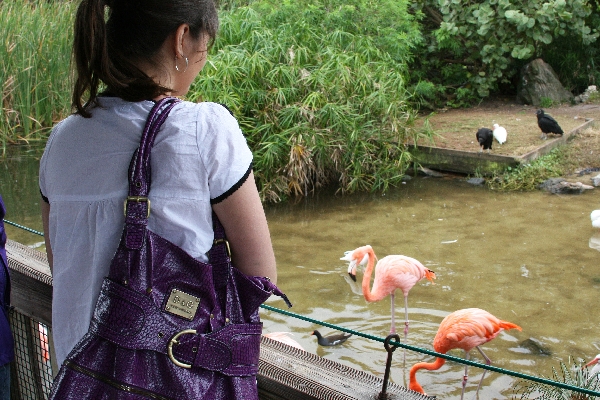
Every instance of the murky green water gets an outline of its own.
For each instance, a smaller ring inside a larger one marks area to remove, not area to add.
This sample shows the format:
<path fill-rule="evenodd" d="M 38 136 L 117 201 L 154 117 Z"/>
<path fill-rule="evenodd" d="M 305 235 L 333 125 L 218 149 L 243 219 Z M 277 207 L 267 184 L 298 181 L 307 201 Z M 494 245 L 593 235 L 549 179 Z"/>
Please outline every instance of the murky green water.
<path fill-rule="evenodd" d="M 40 232 L 43 230 L 40 212 L 40 196 L 38 180 L 39 159 L 43 151 L 43 144 L 35 147 L 9 147 L 5 158 L 0 152 L 0 192 L 7 209 L 6 219 Z M 14 227 L 7 225 L 7 233 L 10 239 L 29 245 L 41 246 L 43 242 L 42 237 Z"/>
<path fill-rule="evenodd" d="M 296 203 L 268 207 L 267 212 L 279 267 L 279 285 L 294 303 L 293 312 L 330 323 L 382 337 L 389 333 L 390 317 L 389 299 L 367 304 L 360 292 L 360 287 L 346 279 L 346 263 L 338 259 L 347 251 L 365 244 L 371 244 L 379 258 L 389 254 L 404 254 L 417 259 L 437 273 L 436 285 L 419 282 L 409 294 L 410 331 L 408 341 L 411 345 L 432 349 L 432 340 L 443 317 L 454 310 L 471 307 L 483 308 L 500 318 L 519 324 L 524 330 L 505 332 L 482 348 L 497 366 L 528 374 L 550 376 L 561 360 L 566 362 L 570 356 L 588 360 L 600 352 L 600 338 L 597 333 L 600 310 L 596 303 L 600 288 L 600 233 L 591 226 L 589 213 L 600 208 L 600 189 L 577 196 L 558 196 L 540 192 L 503 194 L 470 185 L 459 179 L 420 178 L 411 180 L 390 193 L 346 197 L 324 194 Z M 383 377 L 386 355 L 381 343 L 353 337 L 340 347 L 319 347 L 311 333 L 314 328 L 329 334 L 332 329 L 262 310 L 265 332 L 286 331 L 308 351 Z M 8 207 L 8 219 L 40 231 L 36 150 L 24 155 L 22 151 L 1 162 L 0 191 Z M 463 366 L 447 362 L 439 371 L 419 371 L 418 379 L 428 393 L 446 399 L 459 398 Z M 497 373 L 487 373 L 480 394 L 481 399 L 504 399 L 513 397 L 516 379 Z M 392 380 L 401 385 L 409 373 L 402 367 L 402 350 L 394 353 Z M 12 239 L 32 245 L 42 240 L 38 236 L 9 227 L 8 234 Z M 540 342 L 552 355 L 538 355 L 520 344 L 529 338 Z M 473 398 L 482 370 L 471 368 L 466 398 Z M 432 357 L 408 351 L 407 368 L 419 361 L 432 361 Z M 403 320 L 402 296 L 397 295 L 397 320 Z M 274 299 L 269 304 L 283 309 L 283 301 Z M 471 358 L 481 362 L 481 357 L 475 350 Z M 462 352 L 450 353 L 462 357 Z"/>

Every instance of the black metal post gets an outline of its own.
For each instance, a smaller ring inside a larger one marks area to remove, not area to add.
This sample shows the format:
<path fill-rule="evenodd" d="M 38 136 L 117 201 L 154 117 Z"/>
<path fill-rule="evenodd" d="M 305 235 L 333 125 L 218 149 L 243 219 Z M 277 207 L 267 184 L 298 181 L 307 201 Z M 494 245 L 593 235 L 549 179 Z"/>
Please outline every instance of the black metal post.
<path fill-rule="evenodd" d="M 388 354 L 387 356 L 386 367 L 383 381 L 383 385 L 382 390 L 378 397 L 379 400 L 383 400 L 387 399 L 387 388 L 389 380 L 391 367 L 392 357 L 394 351 L 396 350 L 397 346 L 390 346 L 390 342 L 393 338 L 398 342 L 400 342 L 400 337 L 396 334 L 391 334 L 386 337 L 384 342 L 384 346 Z"/>

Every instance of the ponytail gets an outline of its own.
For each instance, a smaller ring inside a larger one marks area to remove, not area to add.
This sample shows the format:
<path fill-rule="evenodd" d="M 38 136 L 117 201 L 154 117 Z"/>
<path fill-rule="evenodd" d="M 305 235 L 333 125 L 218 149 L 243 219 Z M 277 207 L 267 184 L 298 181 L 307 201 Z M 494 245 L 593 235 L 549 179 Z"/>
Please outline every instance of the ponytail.
<path fill-rule="evenodd" d="M 73 56 L 77 74 L 72 95 L 72 103 L 78 114 L 90 118 L 88 107 L 97 105 L 97 99 L 99 83 L 98 71 L 109 61 L 107 50 L 106 27 L 104 19 L 104 11 L 105 5 L 104 0 L 82 0 L 78 8 L 76 15 L 74 29 Z M 84 105 L 82 99 L 86 91 L 89 91 L 89 101 Z"/>

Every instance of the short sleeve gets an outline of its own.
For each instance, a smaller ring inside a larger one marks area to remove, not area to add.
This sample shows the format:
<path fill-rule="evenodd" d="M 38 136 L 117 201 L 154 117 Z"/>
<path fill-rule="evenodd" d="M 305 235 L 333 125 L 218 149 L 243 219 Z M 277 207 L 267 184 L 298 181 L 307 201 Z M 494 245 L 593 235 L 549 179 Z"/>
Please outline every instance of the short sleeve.
<path fill-rule="evenodd" d="M 198 127 L 198 142 L 199 152 L 202 156 L 204 167 L 207 172 L 211 203 L 215 204 L 223 200 L 241 186 L 248 176 L 251 170 L 253 157 L 237 121 L 224 106 L 214 103 L 201 103 Z"/>
<path fill-rule="evenodd" d="M 48 153 L 50 152 L 52 146 L 53 140 L 57 130 L 63 125 L 64 119 L 54 126 L 46 144 L 45 149 L 40 160 L 39 176 L 38 179 L 39 189 L 42 197 L 45 202 L 49 203 L 48 197 L 50 194 L 47 189 L 46 184 L 46 173 Z"/>

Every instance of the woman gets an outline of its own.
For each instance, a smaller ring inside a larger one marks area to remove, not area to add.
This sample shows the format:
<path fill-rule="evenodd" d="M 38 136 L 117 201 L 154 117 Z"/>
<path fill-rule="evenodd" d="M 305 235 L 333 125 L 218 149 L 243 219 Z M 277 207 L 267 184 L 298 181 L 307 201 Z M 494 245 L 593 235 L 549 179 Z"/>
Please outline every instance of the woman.
<path fill-rule="evenodd" d="M 76 15 L 73 50 L 76 72 L 72 102 L 76 112 L 54 127 L 40 164 L 40 189 L 43 197 L 42 212 L 48 257 L 53 275 L 53 335 L 57 361 L 59 365 L 87 331 L 102 282 L 119 242 L 124 222 L 123 203 L 128 191 L 128 168 L 132 155 L 137 148 L 148 113 L 156 101 L 167 96 L 183 96 L 206 62 L 208 49 L 214 40 L 218 27 L 217 11 L 212 0 L 82 0 Z M 211 212 L 215 212 L 225 229 L 231 248 L 234 265 L 244 274 L 268 277 L 276 283 L 276 265 L 267 223 L 252 172 L 252 155 L 236 121 L 225 107 L 217 104 L 180 102 L 173 108 L 157 136 L 152 151 L 149 229 L 182 248 L 196 259 L 205 262 L 213 240 Z"/>

